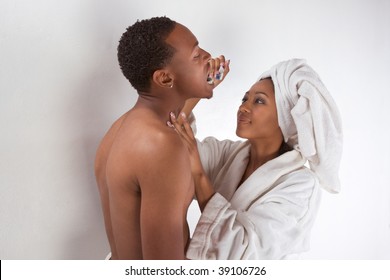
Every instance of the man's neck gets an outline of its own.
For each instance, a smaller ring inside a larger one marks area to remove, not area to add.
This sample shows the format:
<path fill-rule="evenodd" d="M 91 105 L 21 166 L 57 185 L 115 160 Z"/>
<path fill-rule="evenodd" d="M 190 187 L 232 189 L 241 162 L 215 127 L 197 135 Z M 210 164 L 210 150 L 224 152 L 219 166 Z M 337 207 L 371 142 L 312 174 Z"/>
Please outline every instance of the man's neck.
<path fill-rule="evenodd" d="M 150 110 L 154 112 L 158 118 L 165 122 L 169 119 L 169 115 L 172 111 L 177 117 L 180 112 L 185 104 L 185 100 L 175 95 L 170 96 L 170 98 L 164 98 L 154 95 L 146 93 L 140 94 L 136 103 L 134 107 L 139 108 L 145 108 Z"/>

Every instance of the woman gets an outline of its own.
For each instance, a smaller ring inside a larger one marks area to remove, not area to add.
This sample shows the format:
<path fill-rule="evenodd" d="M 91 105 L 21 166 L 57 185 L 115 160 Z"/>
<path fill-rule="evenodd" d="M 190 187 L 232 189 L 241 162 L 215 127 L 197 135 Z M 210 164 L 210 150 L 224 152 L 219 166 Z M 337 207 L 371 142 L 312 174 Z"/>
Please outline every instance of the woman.
<path fill-rule="evenodd" d="M 192 172 L 196 186 L 196 195 L 202 213 L 187 251 L 187 258 L 192 259 L 284 259 L 296 257 L 300 253 L 308 250 L 310 233 L 320 203 L 321 187 L 332 193 L 339 192 L 338 171 L 342 147 L 341 121 L 336 105 L 318 76 L 303 60 L 295 59 L 279 63 L 263 74 L 245 95 L 237 115 L 237 135 L 248 140 L 244 142 L 222 141 L 210 137 L 201 142 L 196 141 L 188 121 L 183 113 L 184 124 L 179 124 L 174 115 L 171 115 L 172 124 L 187 146 L 190 152 Z M 308 160 L 310 168 L 304 166 Z"/>

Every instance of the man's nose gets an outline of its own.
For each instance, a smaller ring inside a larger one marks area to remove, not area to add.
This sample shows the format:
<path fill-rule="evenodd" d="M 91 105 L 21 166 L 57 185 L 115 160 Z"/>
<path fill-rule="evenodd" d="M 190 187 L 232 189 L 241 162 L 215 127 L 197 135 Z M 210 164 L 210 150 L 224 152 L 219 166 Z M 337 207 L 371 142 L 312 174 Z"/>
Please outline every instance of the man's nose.
<path fill-rule="evenodd" d="M 203 55 L 203 59 L 208 61 L 211 57 L 210 53 L 206 52 L 208 51 L 203 50 L 204 54 Z"/>

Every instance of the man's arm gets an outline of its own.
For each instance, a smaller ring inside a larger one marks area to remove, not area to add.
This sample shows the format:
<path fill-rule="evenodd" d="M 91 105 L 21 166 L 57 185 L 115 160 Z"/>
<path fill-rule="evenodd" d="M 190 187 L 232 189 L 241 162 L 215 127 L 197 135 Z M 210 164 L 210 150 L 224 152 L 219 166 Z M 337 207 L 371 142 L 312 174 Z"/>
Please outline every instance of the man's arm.
<path fill-rule="evenodd" d="M 140 218 L 143 259 L 184 259 L 185 256 L 184 247 L 187 240 L 184 240 L 184 229 L 186 225 L 186 213 L 188 205 L 188 196 L 192 197 L 193 185 L 187 151 L 179 138 L 173 133 L 159 135 L 154 139 L 153 144 L 148 146 L 147 155 L 140 164 L 144 169 L 139 178 L 139 183 L 141 187 L 141 213 Z"/>

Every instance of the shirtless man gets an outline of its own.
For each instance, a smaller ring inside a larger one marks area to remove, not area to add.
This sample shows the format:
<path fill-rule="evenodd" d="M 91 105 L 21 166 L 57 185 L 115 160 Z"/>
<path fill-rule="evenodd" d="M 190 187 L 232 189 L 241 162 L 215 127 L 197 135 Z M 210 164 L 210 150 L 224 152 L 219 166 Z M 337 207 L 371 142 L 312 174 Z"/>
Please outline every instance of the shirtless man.
<path fill-rule="evenodd" d="M 110 259 L 184 259 L 186 247 L 189 237 L 189 232 L 186 220 L 187 210 L 194 196 L 194 188 L 187 149 L 176 133 L 166 125 L 170 113 L 178 114 L 188 98 L 211 98 L 215 85 L 206 82 L 210 71 L 210 54 L 199 47 L 196 37 L 184 26 L 165 17 L 161 17 L 135 22 L 121 37 L 118 48 L 118 60 L 123 73 L 137 91 L 139 96 L 136 105 L 115 122 L 104 137 L 97 151 L 95 163 L 95 172 L 100 194 L 106 230 L 112 255 Z"/>

